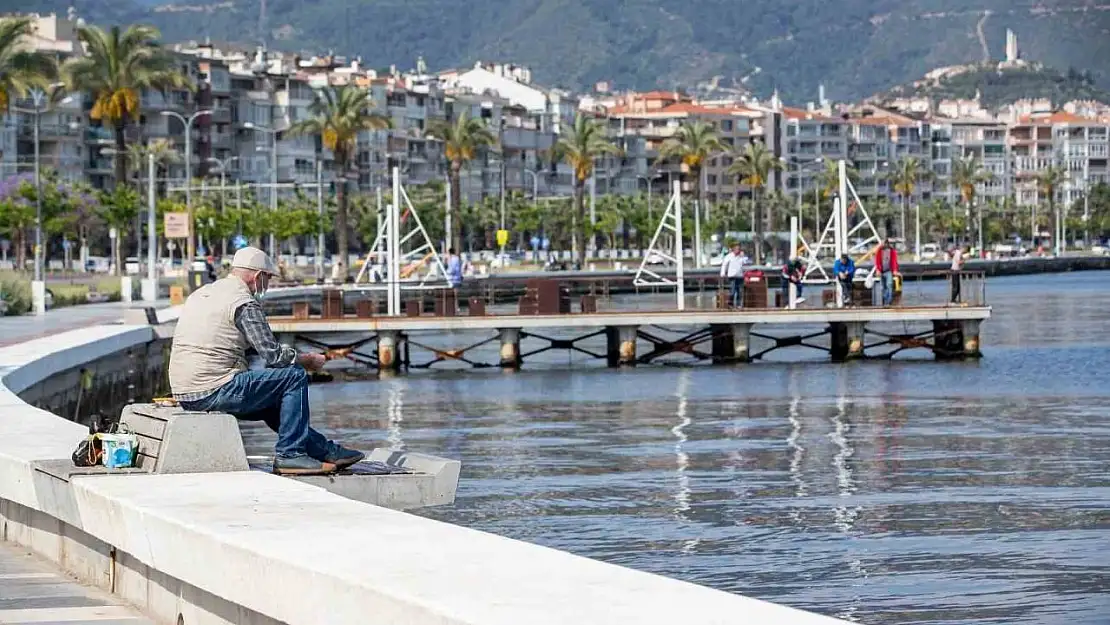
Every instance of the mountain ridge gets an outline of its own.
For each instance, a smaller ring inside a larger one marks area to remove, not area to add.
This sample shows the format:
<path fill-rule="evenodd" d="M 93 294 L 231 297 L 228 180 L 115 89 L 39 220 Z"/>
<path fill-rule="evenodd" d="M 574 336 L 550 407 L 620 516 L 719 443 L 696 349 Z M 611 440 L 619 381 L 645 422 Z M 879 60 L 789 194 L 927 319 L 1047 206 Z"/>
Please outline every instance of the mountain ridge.
<path fill-rule="evenodd" d="M 717 78 L 724 85 L 740 85 L 766 97 L 776 88 L 787 101 L 814 100 L 821 82 L 832 100 L 854 100 L 887 90 L 936 67 L 980 62 L 985 54 L 1001 57 L 1006 27 L 1018 34 L 1023 57 L 1058 68 L 1087 71 L 1101 88 L 1110 88 L 1110 7 L 1106 0 L 1042 0 L 1035 2 L 1000 0 L 841 0 L 823 3 L 812 0 L 683 0 L 516 0 L 508 4 L 474 0 L 464 3 L 441 0 L 267 0 L 267 36 L 274 47 L 360 55 L 372 66 L 409 68 L 422 55 L 432 68 L 465 67 L 480 59 L 527 64 L 539 83 L 586 90 L 601 79 L 620 89 L 691 88 Z M 226 0 L 202 3 L 149 0 L 82 0 L 76 9 L 92 22 L 146 22 L 159 27 L 168 41 L 205 39 L 250 43 L 259 41 L 259 0 Z M 64 15 L 70 0 L 0 0 L 0 11 L 52 11 Z"/>

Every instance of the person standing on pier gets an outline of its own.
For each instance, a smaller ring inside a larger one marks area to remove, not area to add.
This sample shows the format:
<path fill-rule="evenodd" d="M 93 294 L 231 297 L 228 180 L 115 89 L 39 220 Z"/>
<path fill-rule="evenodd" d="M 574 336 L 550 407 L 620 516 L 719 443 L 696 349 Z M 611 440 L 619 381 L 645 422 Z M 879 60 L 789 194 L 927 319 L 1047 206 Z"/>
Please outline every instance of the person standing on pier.
<path fill-rule="evenodd" d="M 796 257 L 791 257 L 787 263 L 782 267 L 782 295 L 783 305 L 787 308 L 791 308 L 790 295 L 790 285 L 794 284 L 796 297 L 794 301 L 795 305 L 804 302 L 806 298 L 802 297 L 803 287 L 803 281 L 805 274 L 805 265 L 803 261 Z"/>
<path fill-rule="evenodd" d="M 894 276 L 899 273 L 898 257 L 897 248 L 888 236 L 878 248 L 875 257 L 875 267 L 881 278 L 883 305 L 889 306 L 893 303 L 894 287 Z"/>
<path fill-rule="evenodd" d="M 849 306 L 852 304 L 852 284 L 856 269 L 854 262 L 847 253 L 844 253 L 834 262 L 833 269 L 840 288 L 840 295 L 843 306 Z"/>
<path fill-rule="evenodd" d="M 735 308 L 742 308 L 743 302 L 744 264 L 746 259 L 738 241 L 731 245 L 731 250 L 724 258 L 721 265 L 720 277 L 727 279 L 730 285 L 730 305 Z"/>
<path fill-rule="evenodd" d="M 456 289 L 460 286 L 463 280 L 462 258 L 457 254 L 454 248 L 448 249 L 448 256 L 446 269 L 447 273 L 447 279 L 451 288 Z"/>
<path fill-rule="evenodd" d="M 950 270 L 951 294 L 950 299 L 951 303 L 958 303 L 961 298 L 961 292 L 960 275 L 964 262 L 964 256 L 961 246 L 957 245 L 953 250 L 951 256 L 952 260 Z"/>
<path fill-rule="evenodd" d="M 292 346 L 277 343 L 260 304 L 272 277 L 279 273 L 270 257 L 259 248 L 245 247 L 236 252 L 228 275 L 193 292 L 185 302 L 175 329 L 168 371 L 173 398 L 186 410 L 229 413 L 241 420 L 262 421 L 278 434 L 273 469 L 278 474 L 304 475 L 325 474 L 354 464 L 365 458 L 364 453 L 339 446 L 309 426 L 308 371 L 320 370 L 327 358 L 323 354 L 311 353 L 298 354 Z M 251 346 L 265 362 L 267 368 L 250 371 L 247 366 L 246 352 Z"/>

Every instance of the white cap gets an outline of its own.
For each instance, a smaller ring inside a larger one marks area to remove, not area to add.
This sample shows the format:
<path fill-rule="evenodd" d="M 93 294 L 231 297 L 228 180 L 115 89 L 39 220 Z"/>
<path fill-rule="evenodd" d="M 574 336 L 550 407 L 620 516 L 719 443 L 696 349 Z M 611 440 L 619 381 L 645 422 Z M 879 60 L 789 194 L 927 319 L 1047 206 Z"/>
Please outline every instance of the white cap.
<path fill-rule="evenodd" d="M 271 258 L 263 251 L 254 247 L 244 247 L 236 252 L 231 263 L 231 267 L 252 270 L 262 271 L 271 275 L 278 275 L 278 272 Z"/>

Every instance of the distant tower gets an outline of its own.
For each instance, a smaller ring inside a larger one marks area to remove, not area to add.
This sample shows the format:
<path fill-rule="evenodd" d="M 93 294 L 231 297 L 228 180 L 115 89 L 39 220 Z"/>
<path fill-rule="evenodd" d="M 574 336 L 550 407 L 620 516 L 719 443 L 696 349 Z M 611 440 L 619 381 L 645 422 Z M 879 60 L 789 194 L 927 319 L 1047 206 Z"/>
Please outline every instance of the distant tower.
<path fill-rule="evenodd" d="M 826 100 L 825 87 L 823 83 L 820 83 L 818 90 L 818 105 L 823 108 L 826 106 Z"/>
<path fill-rule="evenodd" d="M 267 46 L 268 38 L 266 30 L 266 11 L 267 5 L 266 0 L 260 0 L 260 9 L 258 25 L 258 34 L 260 39 L 260 43 L 264 46 Z"/>
<path fill-rule="evenodd" d="M 1011 29 L 1007 29 L 1006 34 L 1006 47 L 1005 47 L 1006 63 L 1012 63 L 1018 61 L 1019 57 L 1018 43 L 1016 34 Z"/>

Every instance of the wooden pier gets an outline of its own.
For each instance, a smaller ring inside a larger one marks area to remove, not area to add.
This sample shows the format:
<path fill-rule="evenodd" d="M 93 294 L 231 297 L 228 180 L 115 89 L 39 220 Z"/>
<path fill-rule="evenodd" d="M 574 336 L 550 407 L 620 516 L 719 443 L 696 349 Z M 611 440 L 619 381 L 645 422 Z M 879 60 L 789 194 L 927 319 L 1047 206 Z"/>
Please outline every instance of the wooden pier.
<path fill-rule="evenodd" d="M 835 362 L 866 358 L 890 358 L 907 349 L 929 350 L 938 360 L 980 357 L 980 325 L 992 315 L 989 306 L 947 306 L 665 311 L 628 311 L 522 315 L 516 314 L 460 316 L 331 316 L 323 318 L 270 317 L 270 326 L 282 341 L 306 344 L 384 371 L 425 368 L 447 361 L 458 361 L 474 367 L 520 368 L 529 357 L 550 350 L 569 350 L 602 359 L 611 367 L 654 363 L 667 355 L 684 354 L 694 360 L 718 363 L 745 363 L 760 359 L 775 350 L 799 346 L 824 352 Z M 434 348 L 421 341 L 422 335 L 465 332 L 478 335 L 473 342 L 450 349 Z M 476 348 L 496 342 L 500 345 L 497 362 L 485 362 L 471 356 Z M 582 344 L 595 337 L 605 337 L 606 350 L 602 354 Z M 902 332 L 882 331 L 873 326 L 884 323 L 902 324 Z M 413 360 L 412 352 L 429 354 L 426 360 Z M 555 332 L 575 334 L 569 338 L 551 337 Z M 680 338 L 664 338 L 666 333 L 678 334 Z M 765 345 L 755 350 L 753 339 Z M 639 354 L 640 343 L 650 348 Z M 919 330 L 908 331 L 911 323 Z M 529 348 L 521 348 L 526 338 Z"/>

